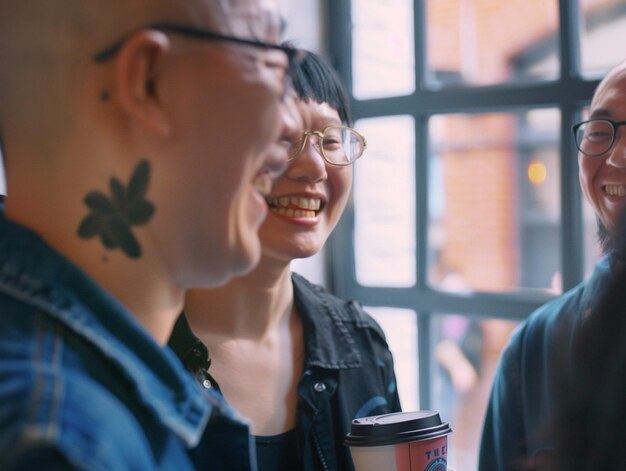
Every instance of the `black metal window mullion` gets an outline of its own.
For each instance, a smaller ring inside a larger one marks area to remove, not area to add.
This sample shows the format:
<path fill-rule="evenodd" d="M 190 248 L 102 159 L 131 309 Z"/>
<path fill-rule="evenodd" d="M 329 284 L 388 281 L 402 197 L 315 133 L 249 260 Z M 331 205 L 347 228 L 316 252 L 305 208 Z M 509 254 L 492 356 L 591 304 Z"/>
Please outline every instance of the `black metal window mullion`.
<path fill-rule="evenodd" d="M 431 385 L 430 379 L 433 371 L 433 358 L 431 346 L 432 332 L 432 314 L 425 312 L 421 312 L 417 310 L 418 338 L 418 347 L 417 351 L 418 355 L 417 362 L 418 366 L 419 396 L 419 400 L 420 408 L 428 410 L 432 408 Z"/>

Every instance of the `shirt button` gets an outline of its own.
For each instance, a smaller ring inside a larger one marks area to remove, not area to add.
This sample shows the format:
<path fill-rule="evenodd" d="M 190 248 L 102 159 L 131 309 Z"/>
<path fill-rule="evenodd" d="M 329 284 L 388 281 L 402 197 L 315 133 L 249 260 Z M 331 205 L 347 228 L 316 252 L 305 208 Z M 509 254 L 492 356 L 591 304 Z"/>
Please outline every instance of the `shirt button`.
<path fill-rule="evenodd" d="M 207 379 L 208 380 L 204 380 L 202 384 L 203 384 L 203 386 L 207 389 L 211 389 L 212 385 L 211 387 L 211 382 Z"/>
<path fill-rule="evenodd" d="M 199 347 L 194 347 L 192 351 L 193 355 L 197 357 L 199 357 L 203 354 L 202 353 Z"/>
<path fill-rule="evenodd" d="M 326 387 L 324 383 L 322 382 L 316 382 L 314 386 L 314 390 L 317 392 L 324 392 L 326 389 Z"/>

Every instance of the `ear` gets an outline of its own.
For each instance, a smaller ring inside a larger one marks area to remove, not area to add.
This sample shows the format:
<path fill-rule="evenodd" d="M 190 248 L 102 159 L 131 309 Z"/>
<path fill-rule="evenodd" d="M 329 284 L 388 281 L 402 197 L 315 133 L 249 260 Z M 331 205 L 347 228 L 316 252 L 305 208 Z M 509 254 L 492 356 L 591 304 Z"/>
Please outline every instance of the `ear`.
<path fill-rule="evenodd" d="M 167 35 L 157 31 L 144 30 L 135 34 L 126 41 L 117 55 L 115 69 L 116 93 L 120 104 L 127 111 L 129 115 L 154 131 L 165 136 L 170 134 L 171 128 L 168 115 L 164 108 L 160 91 L 161 69 L 166 56 L 171 48 L 171 44 Z"/>

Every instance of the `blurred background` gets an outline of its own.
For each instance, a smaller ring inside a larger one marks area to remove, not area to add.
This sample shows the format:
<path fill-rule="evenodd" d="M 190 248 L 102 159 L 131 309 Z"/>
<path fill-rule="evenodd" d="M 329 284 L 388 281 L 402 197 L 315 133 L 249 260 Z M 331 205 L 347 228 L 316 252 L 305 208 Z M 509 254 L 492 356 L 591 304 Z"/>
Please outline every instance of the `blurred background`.
<path fill-rule="evenodd" d="M 622 0 L 362 0 L 283 1 L 289 22 L 287 37 L 326 56 L 339 71 L 350 92 L 357 127 L 368 138 L 368 151 L 356 164 L 353 201 L 323 254 L 311 260 L 294 262 L 294 267 L 343 296 L 359 299 L 384 327 L 395 358 L 401 399 L 405 409 L 436 409 L 452 425 L 450 467 L 471 471 L 477 468 L 477 454 L 484 412 L 498 358 L 512 330 L 537 307 L 587 278 L 600 255 L 593 212 L 581 196 L 578 179 L 577 157 L 570 126 L 583 118 L 595 87 L 606 71 L 626 58 L 621 45 L 626 34 L 626 3 Z"/>
<path fill-rule="evenodd" d="M 579 190 L 576 154 L 570 127 L 583 117 L 597 82 L 610 67 L 626 58 L 626 3 L 622 0 L 286 0 L 281 0 L 288 26 L 285 38 L 325 56 L 341 75 L 349 91 L 357 128 L 367 136 L 369 150 L 356 164 L 354 194 L 350 206 L 323 253 L 311 259 L 294 262 L 294 269 L 342 296 L 359 299 L 383 326 L 395 357 L 399 391 L 404 409 L 437 409 L 452 428 L 449 463 L 453 469 L 475 470 L 482 422 L 493 374 L 501 351 L 514 327 L 537 307 L 587 278 L 600 254 L 595 234 L 595 219 Z M 7 193 L 0 165 L 0 194 Z"/>

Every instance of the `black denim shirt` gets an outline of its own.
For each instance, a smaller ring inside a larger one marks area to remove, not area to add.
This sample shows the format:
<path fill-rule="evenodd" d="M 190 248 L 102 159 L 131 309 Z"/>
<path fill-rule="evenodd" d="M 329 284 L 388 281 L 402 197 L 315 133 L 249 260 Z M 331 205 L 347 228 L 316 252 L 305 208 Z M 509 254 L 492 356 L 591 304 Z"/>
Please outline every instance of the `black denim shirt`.
<path fill-rule="evenodd" d="M 350 423 L 354 418 L 400 411 L 400 406 L 393 366 L 393 360 L 381 328 L 361 307 L 358 302 L 341 300 L 294 272 L 292 277 L 296 307 L 303 324 L 305 348 L 304 369 L 298 385 L 299 402 L 297 416 L 298 453 L 302 465 L 301 470 L 354 470 L 349 449 L 344 444 L 345 435 L 350 431 Z M 170 345 L 200 382 L 217 386 L 208 373 L 210 362 L 207 349 L 191 332 L 182 315 L 175 327 Z"/>

